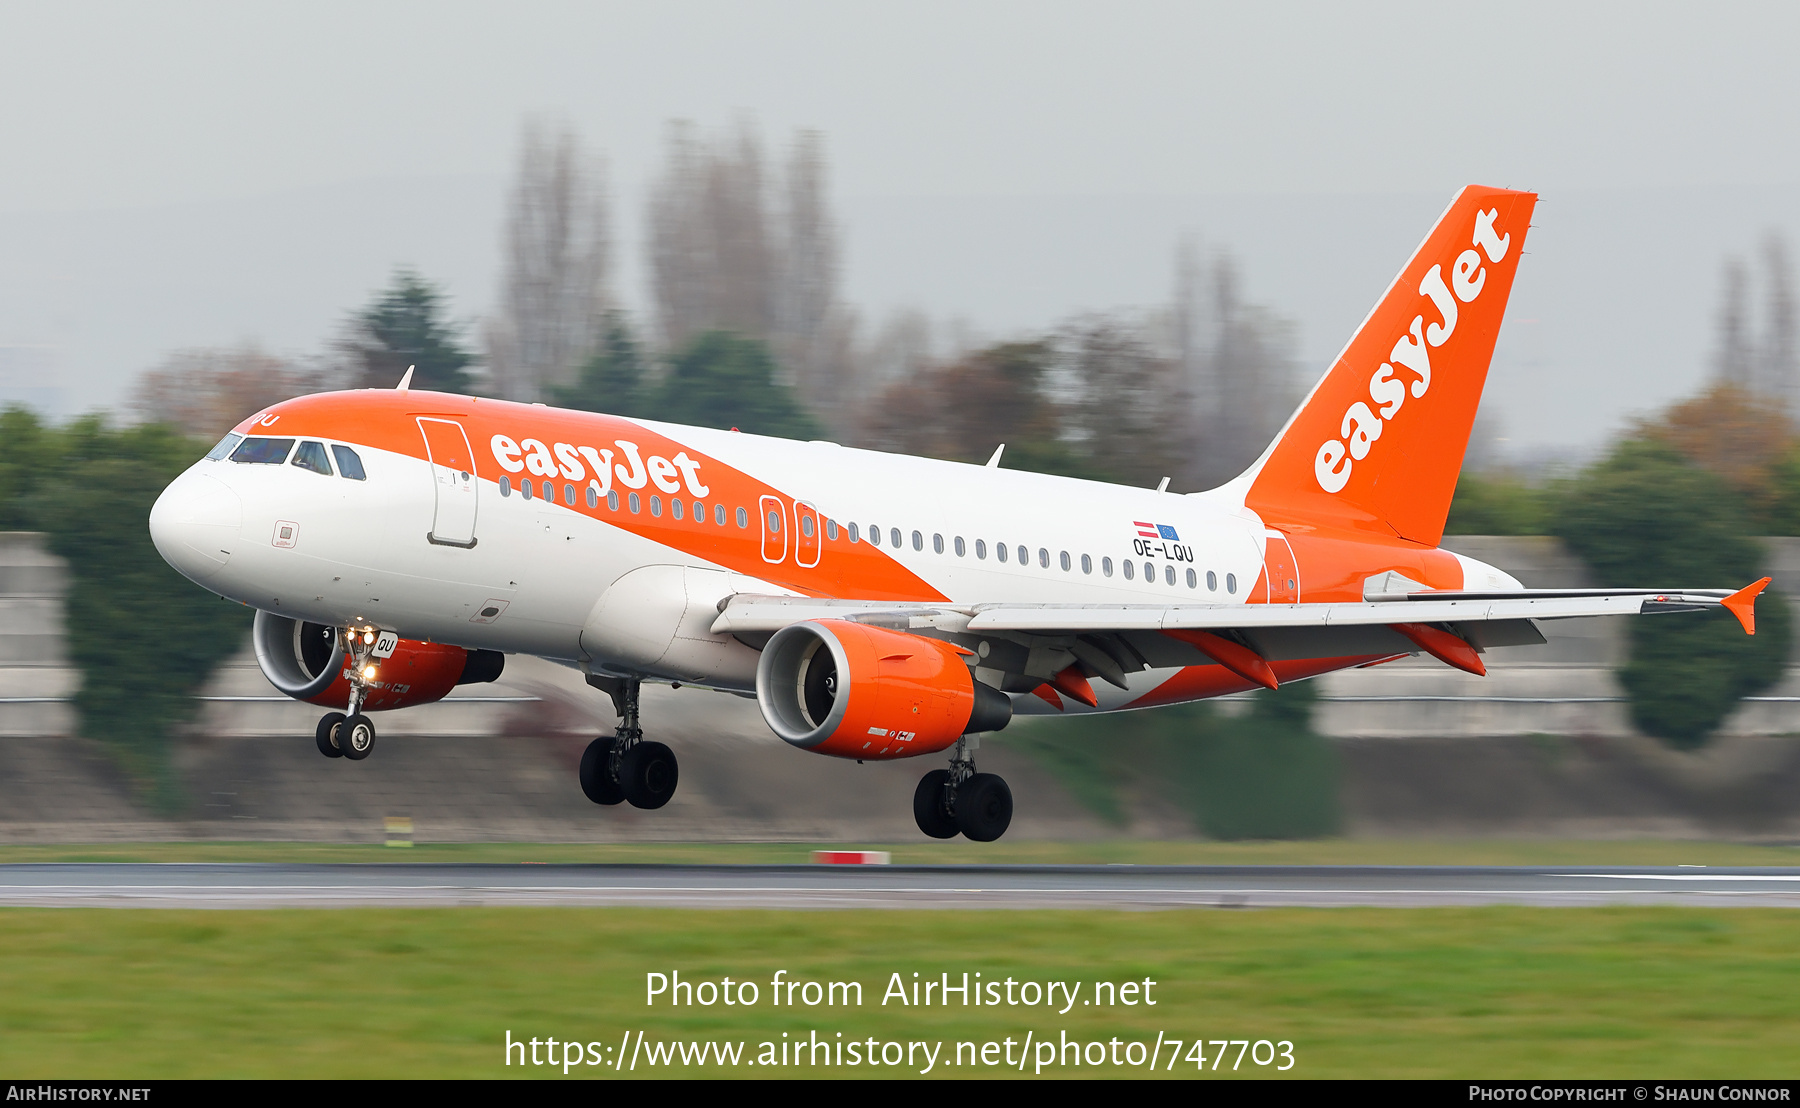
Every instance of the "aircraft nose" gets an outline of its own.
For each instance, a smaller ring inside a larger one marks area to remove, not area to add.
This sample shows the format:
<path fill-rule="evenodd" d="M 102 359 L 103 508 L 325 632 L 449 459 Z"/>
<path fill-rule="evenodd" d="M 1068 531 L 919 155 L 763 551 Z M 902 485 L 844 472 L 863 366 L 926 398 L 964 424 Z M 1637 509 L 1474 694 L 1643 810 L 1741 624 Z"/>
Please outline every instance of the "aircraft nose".
<path fill-rule="evenodd" d="M 228 562 L 242 522 L 242 504 L 237 494 L 224 483 L 210 476 L 189 471 L 172 482 L 157 499 L 149 516 L 149 527 L 155 547 L 171 566 L 198 583 L 218 573 Z"/>

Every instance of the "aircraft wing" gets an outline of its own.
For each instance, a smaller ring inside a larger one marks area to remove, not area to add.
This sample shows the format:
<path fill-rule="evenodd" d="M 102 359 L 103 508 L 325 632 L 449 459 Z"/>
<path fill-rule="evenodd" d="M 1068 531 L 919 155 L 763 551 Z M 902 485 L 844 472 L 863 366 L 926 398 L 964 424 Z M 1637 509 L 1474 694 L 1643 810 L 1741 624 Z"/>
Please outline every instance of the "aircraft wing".
<path fill-rule="evenodd" d="M 715 633 L 769 632 L 803 620 L 832 618 L 914 629 L 933 627 L 978 633 L 1007 631 L 1043 634 L 1100 632 L 1309 628 L 1410 624 L 1477 623 L 1663 613 L 1726 607 L 1754 634 L 1753 599 L 1770 583 L 1767 578 L 1739 590 L 1559 589 L 1498 592 L 1427 591 L 1371 602 L 1207 605 L 1203 604 L 1142 605 L 1001 603 L 968 605 L 741 595 L 729 597 L 710 629 Z"/>
<path fill-rule="evenodd" d="M 1365 658 L 1376 661 L 1422 651 L 1470 674 L 1486 674 L 1480 654 L 1490 647 L 1542 644 L 1538 620 L 1664 613 L 1726 608 L 1754 635 L 1754 600 L 1770 582 L 1767 577 L 1740 590 L 1555 589 L 1490 592 L 1430 590 L 1387 594 L 1364 602 L 1208 605 L 1001 603 L 969 605 L 738 595 L 726 599 L 710 629 L 715 633 L 755 636 L 806 620 L 839 619 L 928 634 L 994 636 L 1020 645 L 1010 667 L 1000 653 L 982 655 L 989 666 L 1065 684 L 1056 686 L 1092 704 L 1093 695 L 1063 672 L 1068 665 L 1126 689 L 1131 671 L 1215 661 L 1253 683 L 1275 688 L 1278 679 L 1270 663 L 1303 659 Z"/>

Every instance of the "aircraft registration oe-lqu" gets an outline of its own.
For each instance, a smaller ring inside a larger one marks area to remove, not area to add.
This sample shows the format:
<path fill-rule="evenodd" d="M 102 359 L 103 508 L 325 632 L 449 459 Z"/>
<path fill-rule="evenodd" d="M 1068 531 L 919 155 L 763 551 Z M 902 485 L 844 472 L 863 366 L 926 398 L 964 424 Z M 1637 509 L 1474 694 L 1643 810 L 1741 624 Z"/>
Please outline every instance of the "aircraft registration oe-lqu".
<path fill-rule="evenodd" d="M 148 523 L 167 562 L 209 591 L 255 608 L 254 645 L 263 673 L 284 694 L 328 708 L 314 736 L 325 757 L 366 758 L 377 738 L 369 713 L 436 701 L 458 684 L 494 680 L 509 653 L 533 654 L 578 668 L 614 701 L 620 725 L 586 749 L 579 784 L 595 803 L 662 807 L 677 788 L 676 755 L 640 730 L 639 685 L 646 680 L 752 694 L 773 732 L 798 749 L 858 761 L 947 754 L 948 766 L 925 773 L 914 796 L 914 818 L 926 836 L 994 841 L 1008 828 L 1014 802 L 1005 781 L 975 768 L 978 735 L 1003 729 L 1014 715 L 1121 711 L 1220 696 L 1422 653 L 1478 675 L 1488 648 L 1544 643 L 1540 620 L 1727 608 L 1754 634 L 1754 600 L 1768 579 L 1740 588 L 1526 590 L 1508 573 L 1438 546 L 1537 196 L 1468 186 L 1458 196 L 1272 444 L 1243 475 L 1212 491 L 1184 495 L 997 468 L 1000 453 L 985 467 L 407 388 L 342 391 L 287 400 L 249 418 L 161 494 Z"/>

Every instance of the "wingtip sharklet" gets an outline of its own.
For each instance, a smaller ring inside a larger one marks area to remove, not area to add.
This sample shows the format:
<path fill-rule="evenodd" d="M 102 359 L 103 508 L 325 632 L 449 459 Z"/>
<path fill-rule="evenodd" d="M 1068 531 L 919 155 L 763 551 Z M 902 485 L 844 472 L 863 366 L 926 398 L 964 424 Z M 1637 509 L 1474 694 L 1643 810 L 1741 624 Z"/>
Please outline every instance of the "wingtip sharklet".
<path fill-rule="evenodd" d="M 1772 577 L 1764 577 L 1719 602 L 1736 617 L 1748 635 L 1755 635 L 1755 600 L 1771 583 Z"/>

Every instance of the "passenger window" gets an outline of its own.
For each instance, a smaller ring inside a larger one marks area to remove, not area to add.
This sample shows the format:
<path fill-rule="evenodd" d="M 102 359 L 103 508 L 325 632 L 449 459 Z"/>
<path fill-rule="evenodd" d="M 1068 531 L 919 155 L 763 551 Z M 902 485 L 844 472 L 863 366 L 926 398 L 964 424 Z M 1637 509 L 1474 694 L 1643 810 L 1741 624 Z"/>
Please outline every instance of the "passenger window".
<path fill-rule="evenodd" d="M 998 560 L 1003 563 L 1009 561 L 1009 547 L 1005 542 L 995 544 L 995 549 Z"/>
<path fill-rule="evenodd" d="M 1144 575 L 1146 583 L 1155 583 L 1156 573 L 1154 565 L 1147 561 L 1144 565 Z"/>
<path fill-rule="evenodd" d="M 945 547 L 943 536 L 940 534 L 934 534 L 933 541 L 934 552 L 940 555 L 944 553 Z"/>
<path fill-rule="evenodd" d="M 336 461 L 339 474 L 344 478 L 360 481 L 366 480 L 366 474 L 359 455 L 348 446 L 334 444 L 330 449 Z"/>
<path fill-rule="evenodd" d="M 230 461 L 246 464 L 280 464 L 284 463 L 296 440 L 291 438 L 272 438 L 252 437 L 244 439 L 242 443 L 234 449 L 230 456 Z"/>
<path fill-rule="evenodd" d="M 813 517 L 804 515 L 801 519 L 801 529 L 804 536 L 809 538 L 813 536 L 815 532 L 815 525 Z"/>
<path fill-rule="evenodd" d="M 1039 553 L 1039 563 L 1041 568 L 1049 568 L 1050 562 L 1049 551 L 1045 548 L 1040 548 Z"/>
<path fill-rule="evenodd" d="M 828 541 L 836 541 L 839 536 L 839 526 L 835 521 L 826 520 L 826 533 Z"/>
<path fill-rule="evenodd" d="M 587 507 L 593 509 L 598 508 L 599 498 L 598 490 L 595 486 L 591 485 L 587 487 L 585 496 Z"/>
<path fill-rule="evenodd" d="M 1171 564 L 1165 564 L 1164 571 L 1165 583 L 1172 588 L 1176 583 L 1176 574 L 1175 567 Z"/>
<path fill-rule="evenodd" d="M 295 452 L 291 464 L 297 467 L 327 476 L 333 475 L 324 444 L 314 441 L 304 441 Z"/>
<path fill-rule="evenodd" d="M 650 512 L 652 516 L 660 518 L 663 512 L 661 497 L 653 494 L 650 498 Z"/>
<path fill-rule="evenodd" d="M 848 525 L 848 541 L 853 544 L 859 542 L 859 526 L 854 522 Z"/>
<path fill-rule="evenodd" d="M 1066 551 L 1060 552 L 1060 565 L 1062 570 L 1066 572 L 1071 570 L 1071 555 Z"/>
<path fill-rule="evenodd" d="M 1227 592 L 1230 594 L 1235 594 L 1236 584 L 1235 574 L 1227 573 L 1226 580 Z"/>
<path fill-rule="evenodd" d="M 682 500 L 678 498 L 671 498 L 670 505 L 671 517 L 680 521 L 684 516 L 684 504 Z"/>
<path fill-rule="evenodd" d="M 769 533 L 774 534 L 779 534 L 782 529 L 782 524 L 781 515 L 776 511 L 772 510 L 768 513 L 767 520 L 767 525 Z"/>
<path fill-rule="evenodd" d="M 706 523 L 707 515 L 703 502 L 694 500 L 692 517 L 695 522 L 700 523 Z"/>
<path fill-rule="evenodd" d="M 1122 563 L 1122 567 L 1123 575 L 1126 580 L 1133 580 L 1135 575 L 1135 563 L 1128 560 Z"/>
<path fill-rule="evenodd" d="M 533 499 L 534 495 L 534 487 L 532 482 L 528 480 L 521 480 L 520 485 L 521 496 L 528 501 Z"/>
<path fill-rule="evenodd" d="M 726 525 L 727 509 L 723 504 L 716 504 L 714 513 L 715 524 L 722 527 Z"/>
<path fill-rule="evenodd" d="M 1109 578 L 1113 575 L 1113 561 L 1108 557 L 1103 557 L 1101 563 L 1103 575 Z"/>
<path fill-rule="evenodd" d="M 1206 575 L 1206 583 L 1209 591 L 1217 591 L 1217 579 L 1215 571 L 1208 571 Z"/>
<path fill-rule="evenodd" d="M 1091 575 L 1093 568 L 1092 560 L 1090 555 L 1084 553 L 1081 557 L 1082 572 L 1087 575 Z"/>
<path fill-rule="evenodd" d="M 629 495 L 628 503 L 630 514 L 640 514 L 642 503 L 639 493 L 634 492 Z"/>
<path fill-rule="evenodd" d="M 217 461 L 228 457 L 237 444 L 243 440 L 244 436 L 233 433 L 228 434 L 205 455 L 205 460 L 212 461 Z"/>
<path fill-rule="evenodd" d="M 611 490 L 607 493 L 606 502 L 609 510 L 614 511 L 619 510 L 620 504 L 620 498 L 617 490 Z"/>
<path fill-rule="evenodd" d="M 1025 546 L 1021 545 L 1017 547 L 1017 556 L 1019 564 L 1023 566 L 1029 564 L 1029 554 L 1028 550 Z"/>
<path fill-rule="evenodd" d="M 924 543 L 921 531 L 914 530 L 912 533 L 912 546 L 915 551 L 922 551 Z"/>
<path fill-rule="evenodd" d="M 542 498 L 546 501 L 554 502 L 555 498 L 554 482 L 547 480 L 542 483 Z"/>
<path fill-rule="evenodd" d="M 870 525 L 868 535 L 868 541 L 873 545 L 879 547 L 881 543 L 882 536 L 881 529 L 878 525 Z"/>
<path fill-rule="evenodd" d="M 572 484 L 565 484 L 563 490 L 563 496 L 565 504 L 571 507 L 575 505 L 576 498 L 575 489 Z"/>
<path fill-rule="evenodd" d="M 503 475 L 498 480 L 498 487 L 502 497 L 510 497 L 512 493 L 512 485 L 509 477 Z"/>
<path fill-rule="evenodd" d="M 956 536 L 954 540 L 954 549 L 957 557 L 962 557 L 966 556 L 966 545 L 963 536 Z"/>
<path fill-rule="evenodd" d="M 985 560 L 987 556 L 987 546 L 984 540 L 977 539 L 975 543 L 975 549 L 976 555 L 979 560 Z"/>
<path fill-rule="evenodd" d="M 1194 569 L 1190 568 L 1186 570 L 1186 583 L 1188 588 L 1193 589 L 1197 588 L 1197 575 Z"/>
<path fill-rule="evenodd" d="M 891 544 L 895 549 L 899 549 L 902 544 L 902 540 L 901 533 L 898 528 L 889 528 L 889 536 Z"/>
<path fill-rule="evenodd" d="M 737 526 L 741 529 L 747 528 L 748 524 L 748 519 L 747 508 L 738 507 L 735 515 Z M 636 494 L 633 494 L 634 500 Z"/>

